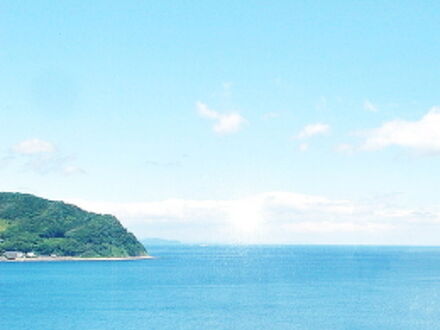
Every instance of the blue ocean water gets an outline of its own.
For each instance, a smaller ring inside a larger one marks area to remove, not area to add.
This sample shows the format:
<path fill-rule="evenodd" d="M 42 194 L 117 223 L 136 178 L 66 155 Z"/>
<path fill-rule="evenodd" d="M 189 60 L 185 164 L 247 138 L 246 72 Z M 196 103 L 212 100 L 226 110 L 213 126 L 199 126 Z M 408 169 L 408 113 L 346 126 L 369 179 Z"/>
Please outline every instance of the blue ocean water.
<path fill-rule="evenodd" d="M 150 253 L 159 257 L 153 260 L 109 262 L 76 262 L 0 263 L 0 329 L 19 329 L 45 330 L 55 329 L 250 329 L 440 329 L 440 248 L 388 247 L 288 246 L 183 246 L 149 247 Z"/>

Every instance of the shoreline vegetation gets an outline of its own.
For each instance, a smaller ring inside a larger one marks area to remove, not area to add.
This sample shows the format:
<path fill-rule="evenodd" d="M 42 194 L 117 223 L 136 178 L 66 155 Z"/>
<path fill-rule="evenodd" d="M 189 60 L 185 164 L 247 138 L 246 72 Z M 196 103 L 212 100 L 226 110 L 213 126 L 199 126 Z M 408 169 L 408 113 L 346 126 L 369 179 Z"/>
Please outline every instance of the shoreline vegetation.
<path fill-rule="evenodd" d="M 147 255 L 145 256 L 141 256 L 119 257 L 75 257 L 61 256 L 55 257 L 47 256 L 43 256 L 31 258 L 18 258 L 14 259 L 0 258 L 0 263 L 3 262 L 50 262 L 73 261 L 129 261 L 140 260 L 155 259 L 155 257 Z"/>

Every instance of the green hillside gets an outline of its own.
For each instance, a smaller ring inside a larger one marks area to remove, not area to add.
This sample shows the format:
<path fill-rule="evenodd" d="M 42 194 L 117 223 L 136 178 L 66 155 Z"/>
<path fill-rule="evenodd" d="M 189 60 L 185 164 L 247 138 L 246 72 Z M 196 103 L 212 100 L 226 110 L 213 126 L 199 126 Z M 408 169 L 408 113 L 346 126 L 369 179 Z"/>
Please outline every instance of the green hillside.
<path fill-rule="evenodd" d="M 87 212 L 75 206 L 58 201 L 51 201 L 28 194 L 14 193 L 0 193 L 0 252 L 11 250 L 16 250 L 24 252 L 33 252 L 43 255 L 55 254 L 59 256 L 104 257 L 122 257 L 147 255 L 145 248 L 136 238 L 133 234 L 128 232 L 114 216 L 98 214 Z"/>

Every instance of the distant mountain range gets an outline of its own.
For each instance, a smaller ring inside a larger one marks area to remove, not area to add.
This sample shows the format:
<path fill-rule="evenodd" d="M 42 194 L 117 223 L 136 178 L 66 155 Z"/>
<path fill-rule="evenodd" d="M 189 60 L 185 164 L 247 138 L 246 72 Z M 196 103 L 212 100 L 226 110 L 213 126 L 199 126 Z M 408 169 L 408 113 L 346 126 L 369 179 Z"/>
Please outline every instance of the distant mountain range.
<path fill-rule="evenodd" d="M 53 201 L 37 197 L 29 194 L 13 193 L 0 193 L 0 253 L 7 251 L 33 252 L 39 255 L 49 255 L 83 257 L 122 257 L 145 256 L 147 252 L 144 246 L 137 240 L 135 236 L 124 228 L 116 217 L 109 215 L 105 215 L 87 212 L 75 206 L 59 201 Z"/>

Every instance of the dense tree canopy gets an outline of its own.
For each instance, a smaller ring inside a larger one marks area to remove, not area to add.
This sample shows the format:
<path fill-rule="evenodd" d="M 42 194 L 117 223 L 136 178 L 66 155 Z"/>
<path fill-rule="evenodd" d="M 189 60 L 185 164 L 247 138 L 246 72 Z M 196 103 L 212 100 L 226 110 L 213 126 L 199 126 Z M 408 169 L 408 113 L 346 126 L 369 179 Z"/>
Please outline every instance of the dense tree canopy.
<path fill-rule="evenodd" d="M 121 257 L 146 255 L 146 251 L 143 245 L 139 243 L 135 236 L 127 231 L 114 216 L 97 214 L 84 211 L 76 206 L 57 201 L 51 201 L 28 194 L 14 193 L 0 193 L 0 252 L 11 250 L 16 250 L 24 252 L 33 252 L 43 255 L 55 254 L 61 256 L 102 257 Z"/>

